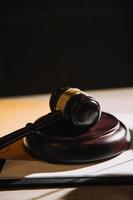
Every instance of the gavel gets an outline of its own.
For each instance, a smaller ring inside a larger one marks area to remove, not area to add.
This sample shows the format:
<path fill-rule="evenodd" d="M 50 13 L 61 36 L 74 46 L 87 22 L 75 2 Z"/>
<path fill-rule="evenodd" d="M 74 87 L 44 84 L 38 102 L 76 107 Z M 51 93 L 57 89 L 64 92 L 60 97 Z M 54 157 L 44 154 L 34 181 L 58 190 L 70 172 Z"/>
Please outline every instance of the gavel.
<path fill-rule="evenodd" d="M 14 142 L 24 137 L 24 144 L 31 154 L 37 158 L 42 160 L 46 160 L 50 162 L 59 163 L 69 163 L 90 162 L 102 160 L 111 158 L 118 155 L 124 151 L 129 147 L 131 139 L 130 134 L 128 130 L 125 125 L 112 115 L 108 113 L 102 112 L 100 105 L 97 100 L 79 89 L 75 88 L 66 87 L 55 90 L 52 94 L 49 101 L 51 112 L 43 116 L 38 119 L 33 123 L 27 123 L 25 127 L 11 133 L 1 138 L 0 139 L 0 149 L 1 149 Z"/>

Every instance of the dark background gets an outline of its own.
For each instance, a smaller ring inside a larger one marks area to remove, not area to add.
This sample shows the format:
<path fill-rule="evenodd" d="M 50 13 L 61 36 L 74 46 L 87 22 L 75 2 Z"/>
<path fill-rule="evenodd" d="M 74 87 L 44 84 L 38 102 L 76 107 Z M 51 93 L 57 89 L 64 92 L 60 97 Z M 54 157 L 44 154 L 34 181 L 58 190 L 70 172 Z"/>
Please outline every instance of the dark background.
<path fill-rule="evenodd" d="M 9 1 L 1 1 L 0 4 L 0 96 L 8 96 L 43 93 L 49 92 L 55 88 L 66 86 L 78 87 L 84 89 L 109 88 L 131 86 L 133 85 L 132 62 L 132 9 L 133 11 L 132 1 L 112 1 L 108 0 L 88 1 L 73 2 L 68 0 L 66 4 L 48 1 L 31 1 L 27 0 L 26 2 L 22 1 L 14 1 L 14 3 Z"/>

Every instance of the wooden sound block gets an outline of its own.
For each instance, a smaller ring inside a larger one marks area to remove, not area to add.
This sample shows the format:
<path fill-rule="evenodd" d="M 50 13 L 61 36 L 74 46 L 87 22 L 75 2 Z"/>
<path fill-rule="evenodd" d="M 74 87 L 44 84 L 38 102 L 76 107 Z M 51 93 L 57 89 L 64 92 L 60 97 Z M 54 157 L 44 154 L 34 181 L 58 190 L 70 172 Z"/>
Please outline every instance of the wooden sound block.
<path fill-rule="evenodd" d="M 102 112 L 101 118 L 94 127 L 88 130 L 81 132 L 77 134 L 77 132 L 73 130 L 68 126 L 63 126 L 61 122 L 52 127 L 48 130 L 42 130 L 36 134 L 31 134 L 24 138 L 24 144 L 33 155 L 38 158 L 42 160 L 46 160 L 50 162 L 59 163 L 73 163 L 90 162 L 99 161 L 111 158 L 118 155 L 128 149 L 129 145 L 131 141 L 130 133 L 123 123 L 119 121 L 116 117 L 108 113 Z"/>

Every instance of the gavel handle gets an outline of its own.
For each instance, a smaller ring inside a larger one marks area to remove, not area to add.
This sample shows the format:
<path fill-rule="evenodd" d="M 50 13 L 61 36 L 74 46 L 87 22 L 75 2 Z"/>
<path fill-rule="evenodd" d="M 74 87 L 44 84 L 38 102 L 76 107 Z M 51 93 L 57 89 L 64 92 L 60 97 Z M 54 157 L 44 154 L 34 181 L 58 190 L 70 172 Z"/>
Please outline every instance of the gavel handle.
<path fill-rule="evenodd" d="M 25 128 L 22 128 L 9 134 L 4 136 L 1 138 L 0 139 L 0 150 L 9 145 L 24 137 L 30 133 L 27 129 L 28 128 L 23 127 Z"/>
<path fill-rule="evenodd" d="M 37 120 L 32 124 L 33 123 L 28 123 L 25 127 L 15 131 L 7 135 L 0 138 L 0 150 L 9 145 L 26 136 L 29 134 L 34 133 L 36 134 L 36 130 L 37 131 L 43 128 L 43 129 L 53 125 L 53 124 L 57 123 L 57 121 L 61 119 L 62 116 L 60 112 L 56 111 L 58 112 L 48 113 L 48 114 L 43 116 Z"/>

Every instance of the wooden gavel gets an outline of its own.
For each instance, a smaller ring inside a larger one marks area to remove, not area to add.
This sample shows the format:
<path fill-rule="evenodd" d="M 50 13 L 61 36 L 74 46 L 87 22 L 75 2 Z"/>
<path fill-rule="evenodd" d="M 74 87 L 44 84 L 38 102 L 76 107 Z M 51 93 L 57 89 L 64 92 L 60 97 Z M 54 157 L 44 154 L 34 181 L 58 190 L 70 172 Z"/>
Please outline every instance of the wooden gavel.
<path fill-rule="evenodd" d="M 69 163 L 74 162 L 74 163 L 83 162 L 89 162 L 101 160 L 111 158 L 121 153 L 126 150 L 129 146 L 131 139 L 130 134 L 128 130 L 125 125 L 112 115 L 101 111 L 100 105 L 94 98 L 89 96 L 84 92 L 80 90 L 75 88 L 71 88 L 67 87 L 56 90 L 52 93 L 50 100 L 50 104 L 51 112 L 43 116 L 38 119 L 33 123 L 28 123 L 25 127 L 20 129 L 1 138 L 0 139 L 0 149 L 1 149 L 14 142 L 24 137 L 24 144 L 33 155 L 38 158 L 43 160 L 47 160 L 51 162 L 65 162 Z"/>

